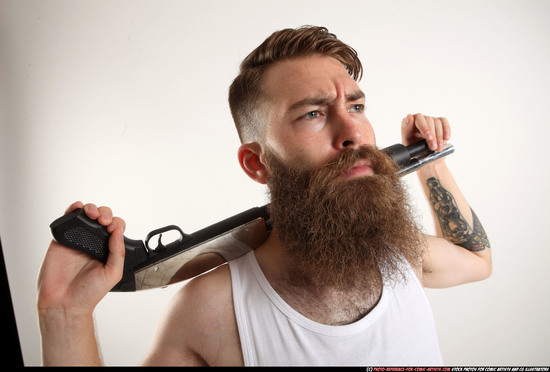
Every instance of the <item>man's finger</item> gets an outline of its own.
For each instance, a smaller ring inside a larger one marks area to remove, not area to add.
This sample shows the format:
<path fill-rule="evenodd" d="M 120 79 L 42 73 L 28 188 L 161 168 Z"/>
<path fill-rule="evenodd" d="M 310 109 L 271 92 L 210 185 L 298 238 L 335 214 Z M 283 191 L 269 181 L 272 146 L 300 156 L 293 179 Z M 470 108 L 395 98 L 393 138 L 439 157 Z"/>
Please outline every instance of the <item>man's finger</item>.
<path fill-rule="evenodd" d="M 414 115 L 415 121 L 415 125 L 418 130 L 421 134 L 426 140 L 430 149 L 434 150 L 437 149 L 437 144 L 434 129 L 434 125 L 432 117 L 426 117 L 421 114 Z"/>
<path fill-rule="evenodd" d="M 92 219 L 97 219 L 99 216 L 99 211 L 96 205 L 92 203 L 88 203 L 84 205 L 83 208 L 87 216 Z"/>
<path fill-rule="evenodd" d="M 65 214 L 66 214 L 74 210 L 79 208 L 83 208 L 83 203 L 81 201 L 77 201 L 73 203 L 66 209 Z"/>
<path fill-rule="evenodd" d="M 446 141 L 450 140 L 451 136 L 451 129 L 449 121 L 446 118 L 442 117 L 441 120 L 443 128 L 443 137 L 444 141 Z"/>
<path fill-rule="evenodd" d="M 118 227 L 121 227 L 123 232 L 123 234 L 126 228 L 126 224 L 124 220 L 122 218 L 118 217 L 113 217 L 112 220 L 111 224 L 110 224 L 107 226 L 107 230 L 109 233 L 113 233 Z"/>
<path fill-rule="evenodd" d="M 103 225 L 105 226 L 110 225 L 113 219 L 113 214 L 111 208 L 104 206 L 102 206 L 98 208 L 99 215 L 98 218 L 98 222 Z"/>
<path fill-rule="evenodd" d="M 434 119 L 434 128 L 437 144 L 437 151 L 441 151 L 442 150 L 444 145 L 443 132 L 443 126 L 442 122 L 439 118 L 435 118 L 437 119 Z"/>
<path fill-rule="evenodd" d="M 105 265 L 105 269 L 107 274 L 114 284 L 118 283 L 121 279 L 123 274 L 124 261 L 125 253 L 125 247 L 123 237 L 123 230 L 122 226 L 118 226 L 112 233 L 109 239 L 109 253 L 107 261 Z"/>

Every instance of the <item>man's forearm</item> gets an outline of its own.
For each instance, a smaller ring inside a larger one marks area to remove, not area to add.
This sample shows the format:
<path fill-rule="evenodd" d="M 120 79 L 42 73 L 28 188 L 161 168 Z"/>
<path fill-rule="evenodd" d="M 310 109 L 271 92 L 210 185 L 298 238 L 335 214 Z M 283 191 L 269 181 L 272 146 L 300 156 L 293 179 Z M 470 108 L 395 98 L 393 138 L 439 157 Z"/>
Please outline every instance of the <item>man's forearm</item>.
<path fill-rule="evenodd" d="M 421 170 L 418 174 L 431 205 L 436 222 L 436 227 L 438 235 L 448 240 L 452 243 L 474 252 L 480 252 L 490 247 L 487 236 L 480 222 L 460 191 L 445 163 L 441 161 Z"/>
<path fill-rule="evenodd" d="M 101 360 L 95 336 L 93 315 L 69 315 L 62 311 L 57 311 L 39 314 L 39 318 L 42 341 L 42 349 L 43 365 L 48 366 L 97 366 L 101 365 Z"/>

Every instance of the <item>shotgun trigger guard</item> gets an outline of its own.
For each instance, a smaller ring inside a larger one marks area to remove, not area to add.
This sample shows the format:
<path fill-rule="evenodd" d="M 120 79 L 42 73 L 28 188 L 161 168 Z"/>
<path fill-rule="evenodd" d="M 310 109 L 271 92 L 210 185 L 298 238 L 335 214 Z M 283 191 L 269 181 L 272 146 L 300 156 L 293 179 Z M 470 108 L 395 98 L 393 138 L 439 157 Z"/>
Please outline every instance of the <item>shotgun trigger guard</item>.
<path fill-rule="evenodd" d="M 152 231 L 148 234 L 145 240 L 145 246 L 148 252 L 148 253 L 152 251 L 156 252 L 160 252 L 166 249 L 166 245 L 162 243 L 162 233 L 170 231 L 175 231 L 179 232 L 179 237 L 174 242 L 182 243 L 189 236 L 183 232 L 178 226 L 174 225 L 170 225 Z M 158 245 L 154 248 L 151 247 L 149 243 L 152 238 L 158 234 Z"/>

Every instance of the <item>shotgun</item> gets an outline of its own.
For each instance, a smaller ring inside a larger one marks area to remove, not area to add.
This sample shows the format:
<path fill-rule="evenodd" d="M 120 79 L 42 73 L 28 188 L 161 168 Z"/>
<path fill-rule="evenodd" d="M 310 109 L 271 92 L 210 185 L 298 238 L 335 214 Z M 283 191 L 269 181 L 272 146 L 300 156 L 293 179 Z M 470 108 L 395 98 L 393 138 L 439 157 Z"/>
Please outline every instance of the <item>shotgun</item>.
<path fill-rule="evenodd" d="M 117 292 L 129 292 L 162 287 L 195 277 L 226 262 L 241 256 L 261 245 L 266 239 L 271 229 L 267 205 L 252 208 L 190 234 L 186 234 L 177 226 L 171 225 L 151 231 L 146 237 L 145 241 L 124 238 L 126 253 L 125 257 L 123 277 L 110 291 Z M 83 209 L 79 208 L 55 220 L 50 226 L 54 239 L 64 246 L 81 251 L 105 263 L 108 256 L 108 240 L 110 235 L 104 226 L 86 216 Z M 394 161 L 398 167 L 398 175 L 403 176 L 415 171 L 424 165 L 448 155 L 454 152 L 454 147 L 449 144 L 440 152 L 431 151 L 424 140 L 405 147 L 399 143 L 383 149 Z M 179 237 L 166 245 L 162 241 L 162 234 L 175 231 Z"/>

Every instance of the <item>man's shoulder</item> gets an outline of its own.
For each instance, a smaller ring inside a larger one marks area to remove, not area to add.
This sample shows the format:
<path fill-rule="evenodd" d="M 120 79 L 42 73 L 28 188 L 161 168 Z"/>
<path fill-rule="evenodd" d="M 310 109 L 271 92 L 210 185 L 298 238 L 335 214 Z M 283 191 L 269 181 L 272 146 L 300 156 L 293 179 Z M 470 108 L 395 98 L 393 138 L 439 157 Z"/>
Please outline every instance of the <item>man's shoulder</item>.
<path fill-rule="evenodd" d="M 209 317 L 213 313 L 219 316 L 219 311 L 233 310 L 232 301 L 231 278 L 228 264 L 224 264 L 204 274 L 192 279 L 183 286 L 175 295 L 175 300 L 181 303 L 198 317 Z"/>
<path fill-rule="evenodd" d="M 242 355 L 232 301 L 231 279 L 228 265 L 223 265 L 189 281 L 180 288 L 173 297 L 161 321 L 156 338 L 148 355 L 144 360 L 144 365 L 242 365 Z"/>
<path fill-rule="evenodd" d="M 237 326 L 233 309 L 231 279 L 228 265 L 224 264 L 213 270 L 195 278 L 186 283 L 175 294 L 170 304 L 164 320 L 164 327 L 160 340 L 162 345 L 173 347 L 177 343 L 177 352 L 193 356 L 196 363 L 211 365 L 237 365 L 242 364 L 242 357 Z"/>

